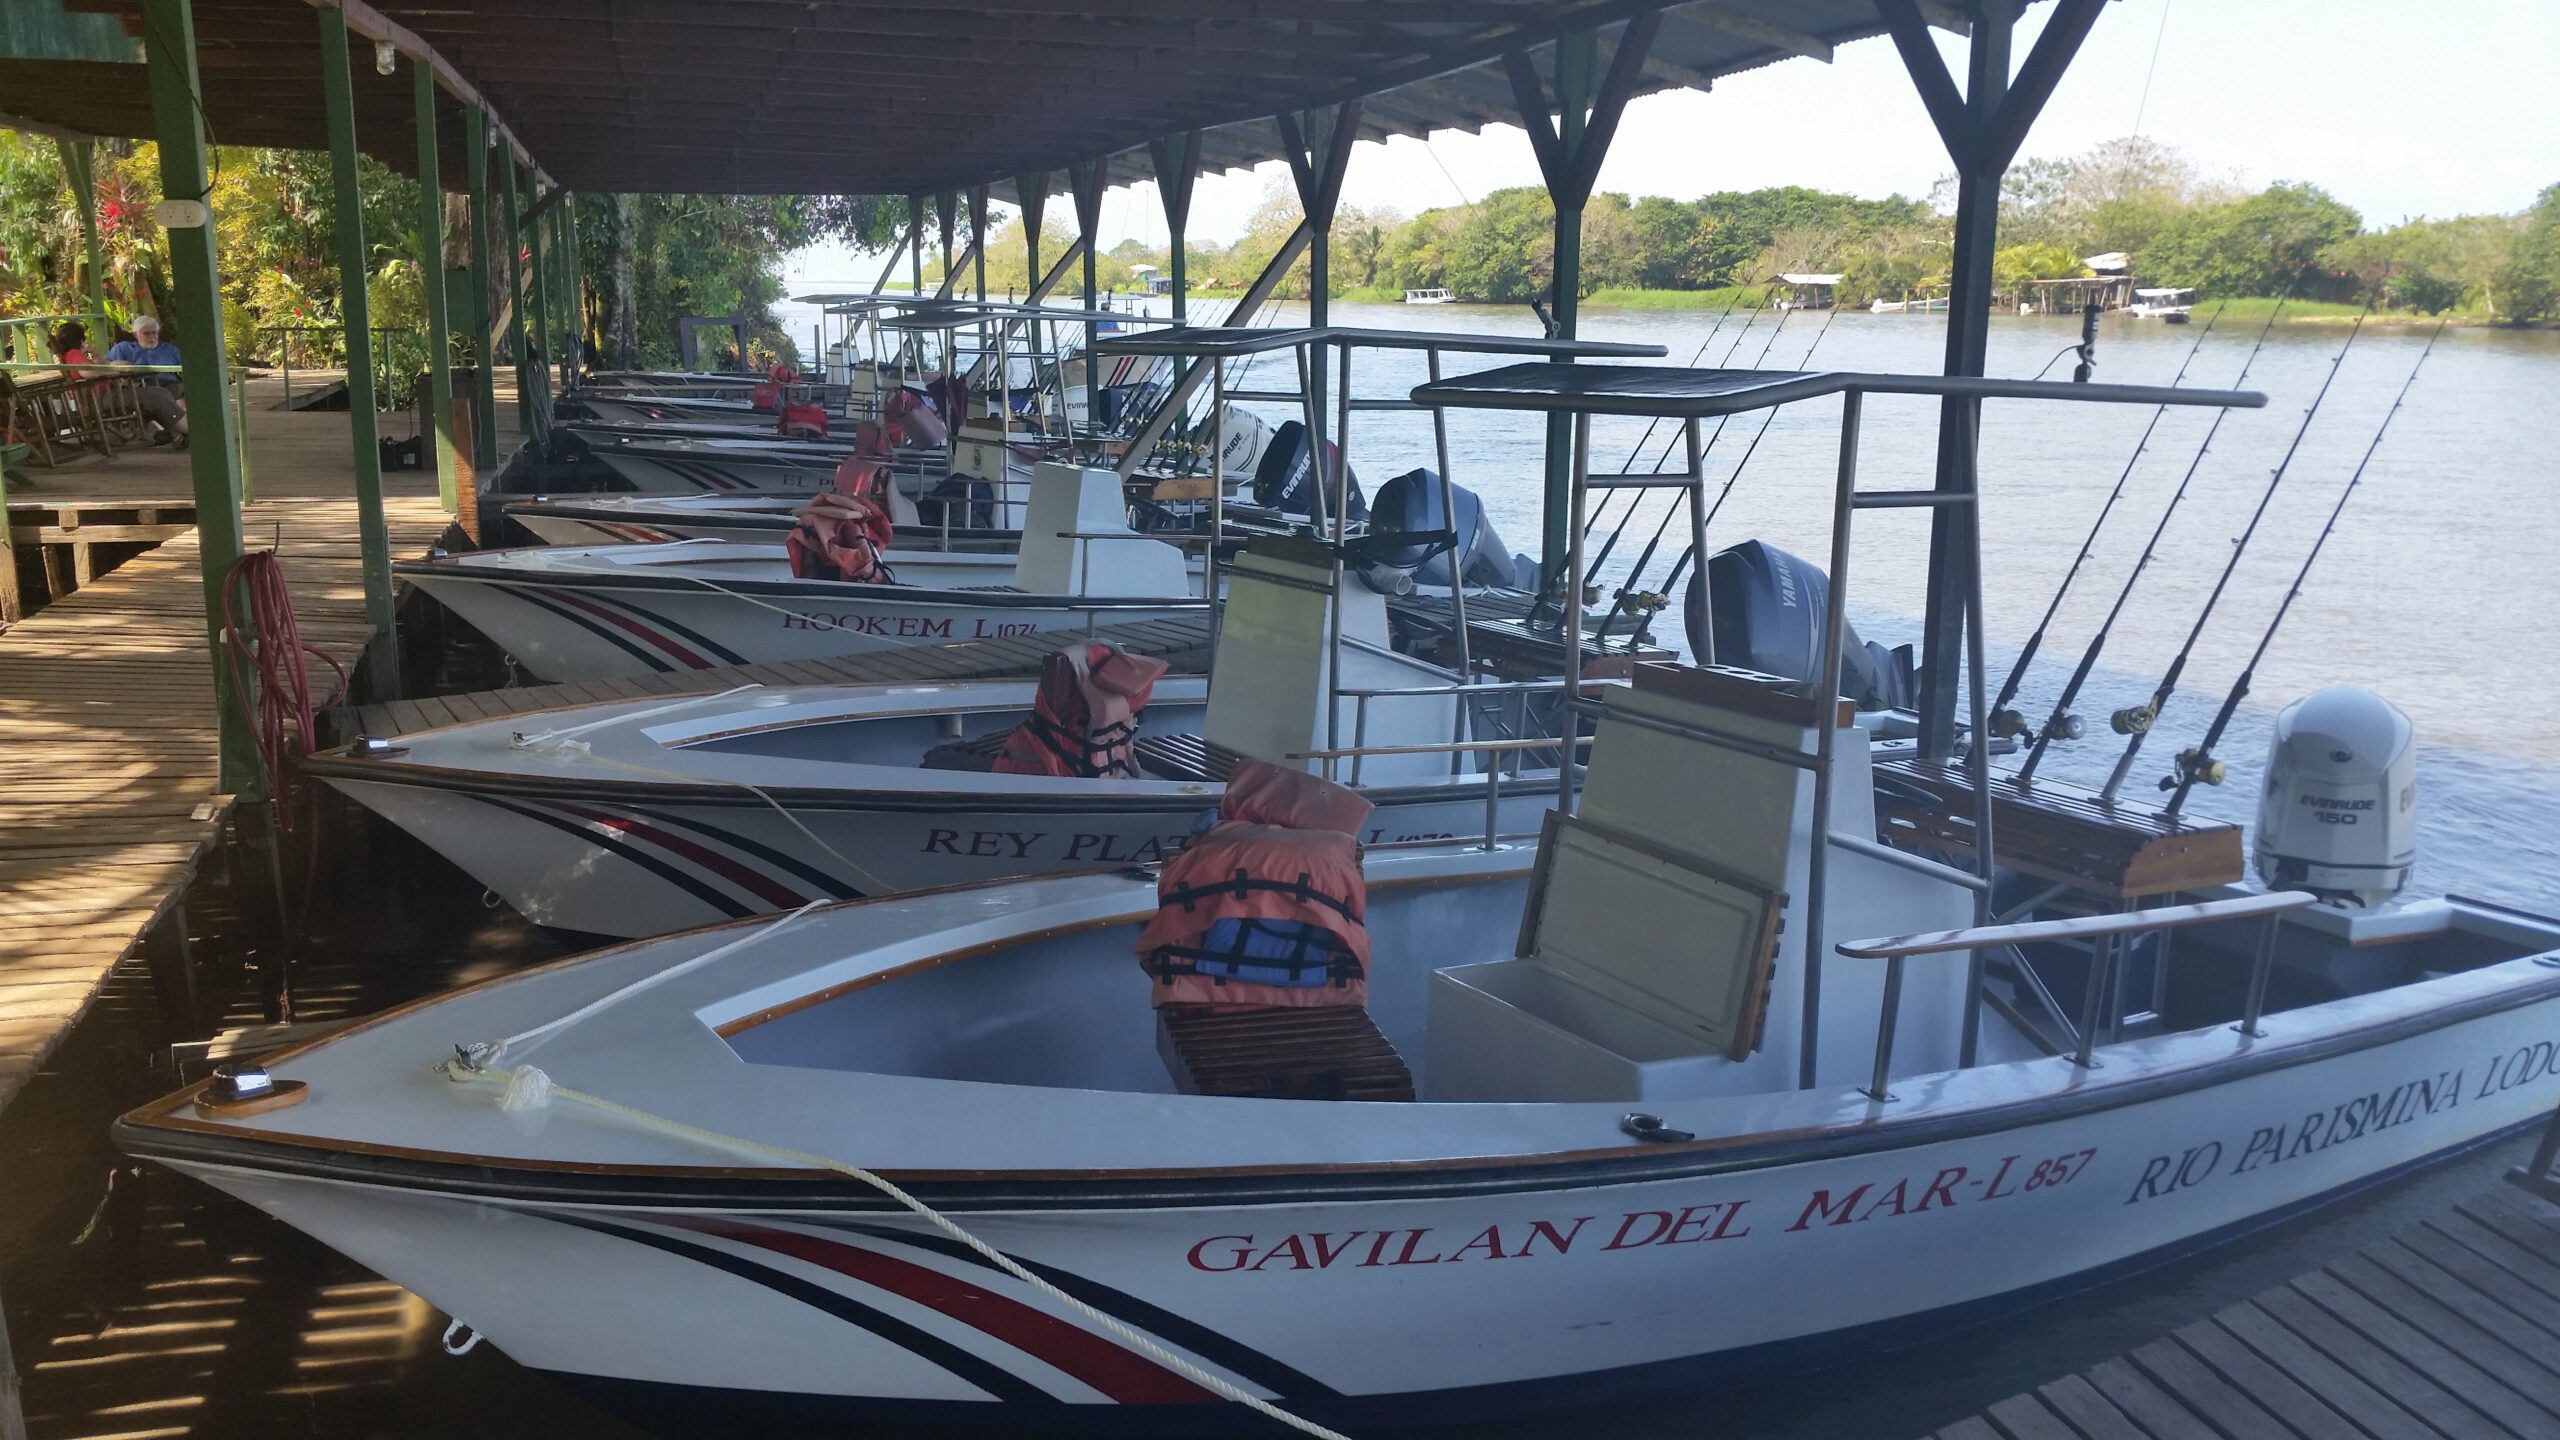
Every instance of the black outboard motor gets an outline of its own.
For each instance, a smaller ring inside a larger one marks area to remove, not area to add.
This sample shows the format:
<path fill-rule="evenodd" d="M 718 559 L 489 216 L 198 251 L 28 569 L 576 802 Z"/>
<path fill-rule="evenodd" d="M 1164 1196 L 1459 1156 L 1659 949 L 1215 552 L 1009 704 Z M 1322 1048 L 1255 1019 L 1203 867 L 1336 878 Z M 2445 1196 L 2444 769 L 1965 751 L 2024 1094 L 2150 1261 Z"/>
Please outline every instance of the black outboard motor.
<path fill-rule="evenodd" d="M 1253 503 L 1290 514 L 1308 516 L 1315 514 L 1308 437 L 1304 423 L 1292 419 L 1279 427 L 1257 465 L 1252 484 Z M 1346 521 L 1356 523 L 1367 519 L 1367 507 L 1354 470 L 1344 476 L 1347 484 Z M 1328 441 L 1326 447 L 1329 469 L 1340 464 L 1338 447 Z M 1329 517 L 1332 487 L 1328 483 L 1323 494 Z"/>
<path fill-rule="evenodd" d="M 1491 526 L 1478 496 L 1461 487 L 1450 487 L 1455 516 L 1444 513 L 1441 480 L 1435 471 L 1422 467 L 1385 481 L 1369 511 L 1369 533 L 1373 540 L 1400 533 L 1455 533 L 1460 572 L 1468 585 L 1534 590 L 1537 583 L 1537 563 L 1528 557 L 1511 553 Z M 1417 583 L 1436 586 L 1450 585 L 1451 560 L 1443 550 L 1418 544 L 1400 547 L 1373 544 L 1369 553 L 1376 562 L 1406 572 Z"/>
<path fill-rule="evenodd" d="M 1713 556 L 1706 568 L 1704 593 L 1693 578 L 1682 600 L 1693 656 L 1800 681 L 1811 676 L 1819 657 L 1829 597 L 1829 577 L 1821 570 L 1784 551 L 1755 540 L 1735 545 Z M 1853 625 L 1844 628 L 1840 691 L 1862 709 L 1902 708 L 1911 705 L 1916 689 L 1909 646 L 1894 650 L 1859 639 Z M 1702 642 L 1710 626 L 1701 606 L 1712 602 L 1712 648 Z"/>

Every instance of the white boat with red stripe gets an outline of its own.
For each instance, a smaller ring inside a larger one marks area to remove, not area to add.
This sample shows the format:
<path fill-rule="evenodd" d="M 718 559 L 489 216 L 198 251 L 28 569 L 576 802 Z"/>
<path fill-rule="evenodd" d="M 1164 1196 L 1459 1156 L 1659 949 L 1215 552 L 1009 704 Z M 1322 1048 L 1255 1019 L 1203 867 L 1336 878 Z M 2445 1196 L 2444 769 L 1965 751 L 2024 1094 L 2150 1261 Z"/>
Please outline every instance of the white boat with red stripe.
<path fill-rule="evenodd" d="M 1354 1434 L 1403 1423 L 1484 1424 L 1652 1389 L 1722 1385 L 1926 1337 L 2235 1235 L 2548 1115 L 2560 1091 L 2560 925 L 2469 901 L 2350 913 L 2288 894 L 1929 936 L 1972 915 L 1959 875 L 1859 834 L 1817 843 L 1804 761 L 1828 750 L 1841 817 L 1871 814 L 1866 747 L 1816 739 L 1831 706 L 1783 700 L 1749 677 L 1644 670 L 1600 720 L 1583 806 L 1538 851 L 1465 842 L 1368 854 L 1369 1019 L 1412 1073 L 1414 1100 L 1349 1101 L 1193 1093 L 1133 949 L 1158 900 L 1153 876 L 1105 871 L 961 887 L 692 932 L 566 960 L 404 1009 L 125 1117 L 118 1143 L 226 1190 L 411 1289 L 517 1359 L 669 1433 L 784 1435 L 847 1427 L 1152 1436 L 1275 1431 L 1238 1393 Z M 2070 1054 L 1969 992 L 1964 948 L 2106 938 L 2183 924 L 2166 1008 Z M 996 1265 L 863 1176 L 875 1174 L 1004 1258 Z M 2232 983 L 2282 959 L 2274 990 Z M 1857 939 L 1808 964 L 1813 935 Z M 1828 882 L 1808 874 L 1815 843 L 1830 844 Z"/>
<path fill-rule="evenodd" d="M 849 583 L 795 578 L 783 546 L 712 542 L 499 550 L 400 563 L 395 571 L 476 627 L 542 680 L 560 682 L 824 657 L 976 638 L 1074 635 L 1103 627 L 1203 612 L 1200 582 L 1177 548 L 1128 529 L 1119 483 L 1110 472 L 1044 462 L 1026 508 L 1025 541 L 1016 556 L 890 551 L 885 555 L 896 584 Z"/>

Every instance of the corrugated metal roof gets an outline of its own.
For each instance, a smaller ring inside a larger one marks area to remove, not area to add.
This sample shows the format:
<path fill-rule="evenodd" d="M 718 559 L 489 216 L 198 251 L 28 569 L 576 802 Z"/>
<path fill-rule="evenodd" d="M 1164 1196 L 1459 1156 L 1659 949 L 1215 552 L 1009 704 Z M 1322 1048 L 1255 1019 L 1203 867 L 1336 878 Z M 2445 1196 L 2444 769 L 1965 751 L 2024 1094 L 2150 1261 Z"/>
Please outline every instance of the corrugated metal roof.
<path fill-rule="evenodd" d="M 582 191 L 840 194 L 932 193 L 991 183 L 1109 155 L 1113 181 L 1153 177 L 1144 149 L 1150 138 L 1202 127 L 1201 169 L 1248 167 L 1284 154 L 1272 115 L 1364 96 L 1358 136 L 1372 141 L 1517 120 L 1501 54 L 1526 49 L 1546 74 L 1555 35 L 1601 26 L 1604 65 L 1626 18 L 1658 7 L 1629 0 L 965 0 L 925 6 L 821 0 L 536 0 L 383 0 L 345 7 L 357 32 L 395 31 L 435 56 L 452 89 L 475 93 L 558 182 Z M 305 0 L 194 0 L 206 118 L 221 143 L 316 148 L 324 143 L 317 22 Z M 1643 70 L 1642 91 L 1695 86 L 1791 58 L 1828 59 L 1836 46 L 1884 30 L 1872 0 L 1704 0 L 1669 8 Z M 0 89 L 12 114 L 110 136 L 151 134 L 148 90 L 128 64 L 0 58 Z M 354 53 L 360 144 L 401 169 L 416 163 L 411 72 L 376 76 L 370 42 L 358 37 Z M 115 15 L 141 34 L 141 0 L 62 0 L 69 8 Z M 441 101 L 439 131 L 458 146 L 460 101 Z M 1957 6 L 1924 4 L 1933 23 L 1961 28 Z"/>

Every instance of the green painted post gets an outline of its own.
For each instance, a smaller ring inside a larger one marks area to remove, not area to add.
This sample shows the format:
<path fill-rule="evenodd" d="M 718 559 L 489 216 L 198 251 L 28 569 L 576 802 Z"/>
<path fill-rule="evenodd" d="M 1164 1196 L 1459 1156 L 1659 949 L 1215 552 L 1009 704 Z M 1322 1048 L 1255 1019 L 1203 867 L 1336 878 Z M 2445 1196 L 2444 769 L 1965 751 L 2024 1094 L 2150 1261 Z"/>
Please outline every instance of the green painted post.
<path fill-rule="evenodd" d="M 578 202 L 574 194 L 565 198 L 559 207 L 560 248 L 566 333 L 561 354 L 564 391 L 572 386 L 583 369 L 586 331 L 586 316 L 575 209 Z"/>
<path fill-rule="evenodd" d="M 425 294 L 424 336 L 431 388 L 431 426 L 434 433 L 439 497 L 447 512 L 458 510 L 458 457 L 452 425 L 453 386 L 450 359 L 451 319 L 444 262 L 443 205 L 439 165 L 436 101 L 438 90 L 432 67 L 413 63 L 415 115 L 419 156 L 418 176 L 421 192 L 419 259 Z"/>
<path fill-rule="evenodd" d="M 94 144 L 57 138 L 56 144 L 67 176 L 71 182 L 80 213 L 86 271 L 85 291 L 90 312 L 102 318 L 106 315 L 103 287 L 103 263 L 94 181 Z M 112 335 L 99 335 L 93 341 L 102 350 Z"/>
<path fill-rule="evenodd" d="M 183 325 L 182 380 L 196 403 L 191 407 L 189 451 L 209 645 L 218 654 L 222 643 L 224 594 L 230 568 L 242 551 L 242 526 L 231 413 L 227 406 L 227 359 L 221 324 L 221 293 L 213 232 L 209 224 L 168 230 L 174 295 Z M 145 42 L 163 192 L 166 198 L 210 201 L 190 0 L 144 0 Z M 220 776 L 224 791 L 255 800 L 260 790 L 246 720 L 224 663 L 212 666 L 218 716 Z"/>
<path fill-rule="evenodd" d="M 367 279 L 369 254 L 363 228 L 360 178 L 347 33 L 343 11 L 327 6 L 318 11 L 324 89 L 336 205 L 338 266 L 340 273 L 354 485 L 368 622 L 374 638 L 372 679 L 378 694 L 399 694 L 391 565 L 383 500 Z"/>
<path fill-rule="evenodd" d="M 528 308 L 533 328 L 533 350 L 540 362 L 526 366 L 529 377 L 548 389 L 548 368 L 553 359 L 550 324 L 551 306 L 551 288 L 545 254 L 544 233 L 548 220 L 547 215 L 535 218 L 525 229 L 526 265 L 530 273 L 531 296 Z M 529 204 L 537 198 L 538 179 L 530 177 L 525 194 Z M 537 414 L 548 410 L 546 405 L 537 408 Z"/>
<path fill-rule="evenodd" d="M 473 391 L 474 407 L 475 469 L 493 475 L 498 463 L 494 389 L 495 350 L 492 298 L 492 214 L 489 170 L 491 133 L 487 110 L 476 105 L 465 113 L 466 175 L 470 193 L 472 240 L 469 316 L 477 362 Z"/>
<path fill-rule="evenodd" d="M 523 239 L 518 219 L 520 212 L 518 167 L 511 147 L 500 159 L 504 190 L 499 198 L 503 208 L 499 232 L 504 242 L 508 305 L 508 333 L 510 353 L 516 372 L 516 403 L 520 437 L 533 435 L 532 393 L 526 361 L 524 268 L 522 262 Z"/>

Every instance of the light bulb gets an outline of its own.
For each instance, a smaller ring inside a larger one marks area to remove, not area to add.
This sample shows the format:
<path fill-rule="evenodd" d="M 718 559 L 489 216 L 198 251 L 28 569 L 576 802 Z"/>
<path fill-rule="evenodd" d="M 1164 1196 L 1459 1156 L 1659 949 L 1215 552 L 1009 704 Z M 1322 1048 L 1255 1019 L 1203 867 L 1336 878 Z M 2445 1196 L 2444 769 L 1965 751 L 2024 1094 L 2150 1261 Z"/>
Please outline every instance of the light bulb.
<path fill-rule="evenodd" d="M 394 74 L 396 69 L 397 51 L 390 40 L 376 40 L 374 47 L 374 62 L 377 73 L 386 77 Z"/>

